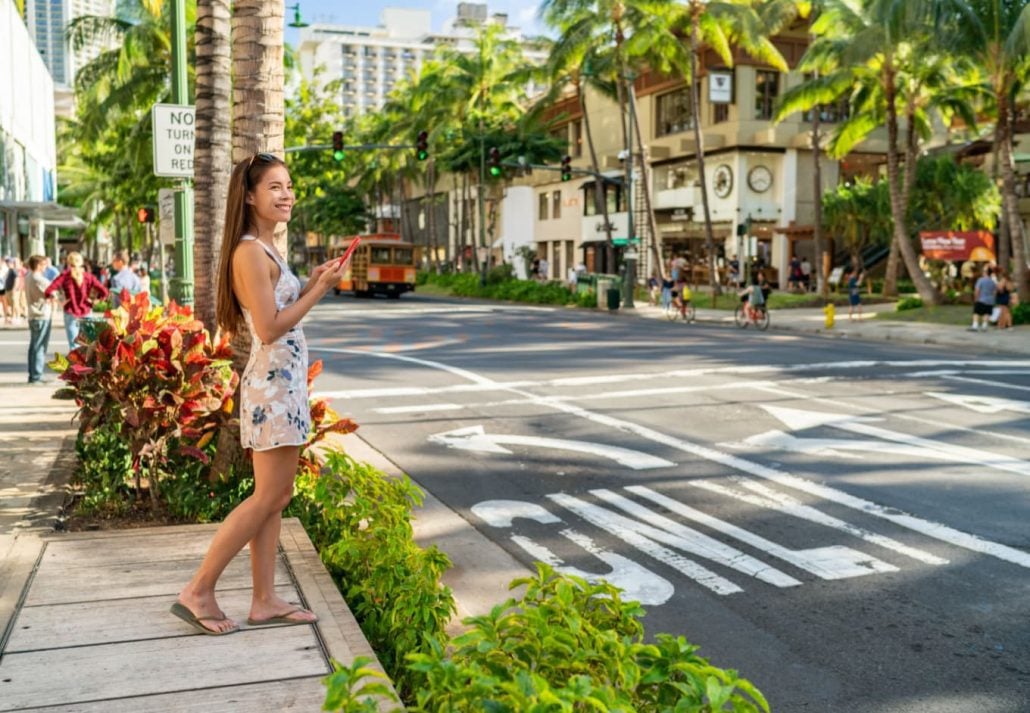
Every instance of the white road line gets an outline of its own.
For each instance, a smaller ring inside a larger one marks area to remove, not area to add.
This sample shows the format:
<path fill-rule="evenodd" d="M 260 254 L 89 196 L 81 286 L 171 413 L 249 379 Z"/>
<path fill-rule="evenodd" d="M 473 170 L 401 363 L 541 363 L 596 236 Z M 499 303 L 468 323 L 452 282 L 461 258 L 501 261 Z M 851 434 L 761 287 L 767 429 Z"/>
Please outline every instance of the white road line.
<path fill-rule="evenodd" d="M 686 480 L 689 485 L 748 503 L 757 507 L 769 509 L 807 521 L 841 531 L 865 541 L 931 565 L 941 565 L 948 564 L 949 560 L 937 556 L 923 550 L 906 545 L 892 538 L 872 532 L 860 527 L 826 514 L 813 507 L 802 503 L 790 495 L 776 491 L 759 482 L 740 476 L 733 476 L 732 481 L 756 494 L 749 493 L 708 480 Z M 630 486 L 626 489 L 645 497 L 650 497 L 649 490 L 640 486 Z"/>
<path fill-rule="evenodd" d="M 832 580 L 862 576 L 879 572 L 899 571 L 897 567 L 845 546 L 833 546 L 796 550 L 792 550 L 739 527 L 709 515 L 643 486 L 630 486 L 625 489 L 646 498 L 676 514 L 699 523 L 743 542 L 823 579 Z M 659 527 L 675 534 L 681 534 L 683 526 L 651 511 L 626 498 L 606 490 L 591 490 L 592 494 L 638 518 L 649 521 Z"/>
<path fill-rule="evenodd" d="M 822 485 L 774 468 L 665 434 L 650 428 L 602 414 L 594 413 L 573 405 L 550 401 L 540 398 L 539 403 L 608 427 L 644 438 L 757 477 L 828 500 L 961 548 L 988 555 L 1030 569 L 1030 553 L 997 543 L 857 497 L 836 489 Z M 486 378 L 438 362 L 390 354 L 373 354 L 379 358 L 396 359 L 454 373 L 465 372 L 478 383 L 489 382 Z M 866 365 L 908 365 L 931 366 L 944 363 L 939 361 L 923 362 L 851 362 Z M 1026 366 L 1029 362 L 970 362 L 960 363 L 991 367 L 996 364 Z M 534 394 L 516 389 L 507 389 L 520 396 L 534 399 Z M 787 370 L 800 371 L 801 364 Z M 835 369 L 845 362 L 831 363 Z"/>
<path fill-rule="evenodd" d="M 948 380 L 985 385 L 997 388 L 1024 391 L 1030 391 L 1030 387 L 1007 383 L 982 379 L 953 375 L 944 375 L 941 377 Z"/>
<path fill-rule="evenodd" d="M 953 462 L 990 468 L 1022 475 L 1030 476 L 1030 462 L 1008 456 L 896 432 L 864 423 L 862 418 L 843 414 L 811 411 L 771 405 L 762 405 L 763 409 L 794 430 L 805 430 L 816 427 L 826 426 L 926 450 L 928 458 L 931 454 L 940 459 L 946 459 Z"/>
<path fill-rule="evenodd" d="M 555 494 L 547 496 L 557 503 L 579 514 L 582 518 L 603 529 L 646 554 L 678 571 L 688 578 L 718 594 L 725 595 L 740 593 L 743 589 L 731 581 L 720 576 L 705 567 L 666 548 L 639 534 L 633 529 L 622 526 L 597 512 L 602 509 L 590 505 L 574 497 L 562 494 Z"/>
<path fill-rule="evenodd" d="M 1026 414 L 1030 414 L 1030 402 L 973 394 L 956 394 L 930 391 L 924 392 L 926 396 L 953 404 L 984 414 L 995 414 L 1006 411 Z"/>
<path fill-rule="evenodd" d="M 461 410 L 468 407 L 453 403 L 439 403 L 435 404 L 415 405 L 406 406 L 388 407 L 373 409 L 374 412 L 384 414 L 395 414 L 421 412 Z"/>
<path fill-rule="evenodd" d="M 482 425 L 477 425 L 428 436 L 428 440 L 455 449 L 489 453 L 512 454 L 500 444 L 524 446 L 533 449 L 547 449 L 564 450 L 588 454 L 612 460 L 621 465 L 637 470 L 653 469 L 674 466 L 673 462 L 636 450 L 592 442 L 515 434 L 493 433 L 486 433 Z"/>
<path fill-rule="evenodd" d="M 560 523 L 561 519 L 551 513 L 540 505 L 523 501 L 509 500 L 490 500 L 478 503 L 471 508 L 472 513 L 493 527 L 510 527 L 515 519 L 520 518 L 531 519 L 543 524 Z"/>
<path fill-rule="evenodd" d="M 571 529 L 563 530 L 560 534 L 578 545 L 611 568 L 610 572 L 598 575 L 565 565 L 563 560 L 544 545 L 535 542 L 529 538 L 513 534 L 510 539 L 534 559 L 550 565 L 560 572 L 580 577 L 594 583 L 603 580 L 623 590 L 623 597 L 627 600 L 635 600 L 645 605 L 654 606 L 663 604 L 671 598 L 675 590 L 671 582 L 637 563 L 621 555 L 598 547 L 588 536 Z"/>

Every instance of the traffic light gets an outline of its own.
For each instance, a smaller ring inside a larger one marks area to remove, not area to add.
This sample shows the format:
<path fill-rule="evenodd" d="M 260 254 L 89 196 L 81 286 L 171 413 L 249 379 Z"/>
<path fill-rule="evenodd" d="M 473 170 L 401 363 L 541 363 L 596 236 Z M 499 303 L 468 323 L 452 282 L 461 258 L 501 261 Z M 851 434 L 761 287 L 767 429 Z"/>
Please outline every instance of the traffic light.
<path fill-rule="evenodd" d="M 416 149 L 416 157 L 418 161 L 423 161 L 429 158 L 428 143 L 428 131 L 422 130 L 417 134 Z"/>
<path fill-rule="evenodd" d="M 501 157 L 499 149 L 495 147 L 492 147 L 489 152 L 490 165 L 489 169 L 490 175 L 496 178 L 501 176 L 503 172 L 501 164 Z"/>
<path fill-rule="evenodd" d="M 566 182 L 571 180 L 572 178 L 571 156 L 566 155 L 561 158 L 561 181 Z"/>
<path fill-rule="evenodd" d="M 342 131 L 334 131 L 332 137 L 333 156 L 335 160 L 342 161 L 345 157 L 343 133 Z"/>
<path fill-rule="evenodd" d="M 139 223 L 155 223 L 155 212 L 153 208 L 147 207 L 140 207 L 137 211 L 137 219 Z"/>

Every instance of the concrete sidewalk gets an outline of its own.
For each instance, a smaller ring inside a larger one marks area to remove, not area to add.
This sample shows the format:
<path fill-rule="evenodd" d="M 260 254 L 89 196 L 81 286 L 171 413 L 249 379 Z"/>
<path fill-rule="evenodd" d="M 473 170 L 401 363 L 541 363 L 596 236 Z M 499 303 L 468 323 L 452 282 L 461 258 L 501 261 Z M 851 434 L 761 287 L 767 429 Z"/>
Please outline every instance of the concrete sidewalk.
<path fill-rule="evenodd" d="M 865 305 L 862 319 L 847 320 L 847 308 L 838 308 L 834 327 L 826 329 L 823 308 L 770 309 L 770 331 L 788 331 L 805 333 L 829 338 L 921 344 L 952 347 L 975 354 L 993 353 L 993 354 L 1030 356 L 1030 325 L 1020 325 L 1008 330 L 998 330 L 992 327 L 988 332 L 969 332 L 967 326 L 876 319 L 879 312 L 894 312 L 894 303 L 883 304 Z M 697 321 L 735 327 L 733 312 L 728 310 L 697 309 Z M 666 319 L 663 308 L 648 305 L 644 301 L 631 310 L 621 309 L 615 314 L 653 319 Z M 737 299 L 729 294 L 726 299 Z"/>

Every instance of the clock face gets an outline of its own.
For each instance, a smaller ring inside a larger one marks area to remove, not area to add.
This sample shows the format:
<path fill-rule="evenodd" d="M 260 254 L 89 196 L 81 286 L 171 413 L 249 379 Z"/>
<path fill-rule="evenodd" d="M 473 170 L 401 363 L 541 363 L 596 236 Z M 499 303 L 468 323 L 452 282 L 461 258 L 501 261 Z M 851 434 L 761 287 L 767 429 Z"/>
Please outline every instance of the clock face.
<path fill-rule="evenodd" d="M 715 195 L 720 198 L 726 198 L 730 193 L 733 186 L 733 175 L 731 167 L 725 163 L 717 166 L 713 175 L 713 183 Z"/>
<path fill-rule="evenodd" d="M 755 193 L 762 193 L 769 189 L 772 185 L 773 177 L 771 170 L 767 167 L 763 165 L 759 165 L 752 168 L 748 174 L 748 185 Z"/>

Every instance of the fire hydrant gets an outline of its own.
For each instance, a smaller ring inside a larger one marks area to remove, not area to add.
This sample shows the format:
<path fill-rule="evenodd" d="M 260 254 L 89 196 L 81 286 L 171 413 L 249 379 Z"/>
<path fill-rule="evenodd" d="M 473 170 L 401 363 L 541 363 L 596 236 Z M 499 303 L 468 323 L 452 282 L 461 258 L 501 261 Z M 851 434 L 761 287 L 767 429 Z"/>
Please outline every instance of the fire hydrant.
<path fill-rule="evenodd" d="M 826 304 L 824 308 L 825 320 L 825 329 L 832 329 L 834 325 L 835 315 L 835 304 L 831 302 Z"/>

